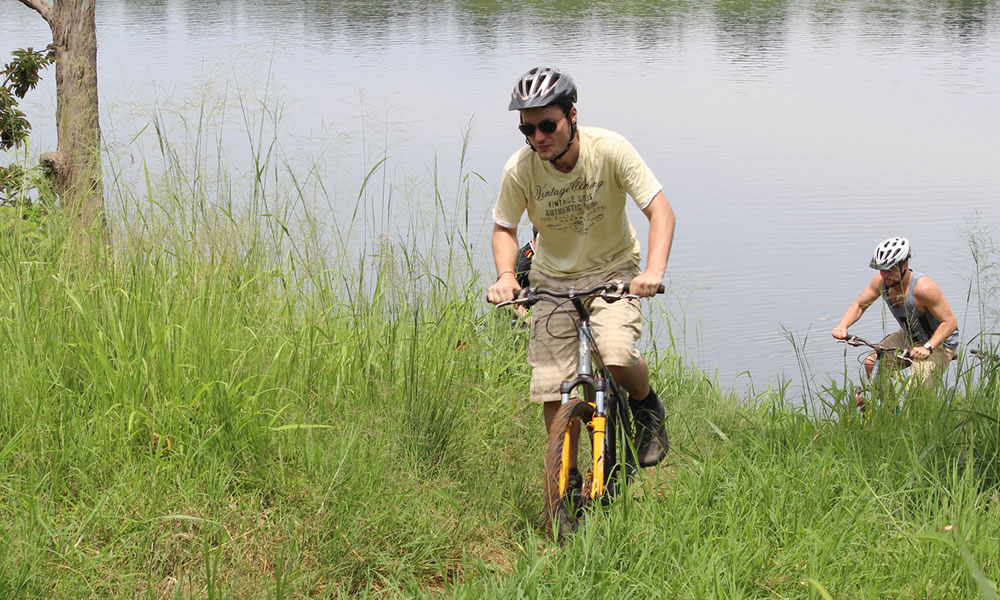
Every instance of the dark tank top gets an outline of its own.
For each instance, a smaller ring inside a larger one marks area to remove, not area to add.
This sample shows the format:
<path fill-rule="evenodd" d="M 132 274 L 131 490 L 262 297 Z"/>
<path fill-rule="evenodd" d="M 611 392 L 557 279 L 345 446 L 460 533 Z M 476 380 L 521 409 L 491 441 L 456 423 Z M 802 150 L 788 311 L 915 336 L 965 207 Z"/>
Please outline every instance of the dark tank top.
<path fill-rule="evenodd" d="M 914 294 L 916 282 L 925 274 L 912 272 L 910 283 L 906 292 L 905 299 L 901 306 L 894 306 L 890 303 L 887 286 L 883 283 L 881 293 L 884 300 L 890 311 L 908 338 L 916 345 L 922 345 L 930 339 L 941 322 L 929 312 L 923 312 L 917 309 Z M 952 349 L 958 346 L 959 340 L 959 332 L 957 328 L 947 339 L 943 345 Z"/>

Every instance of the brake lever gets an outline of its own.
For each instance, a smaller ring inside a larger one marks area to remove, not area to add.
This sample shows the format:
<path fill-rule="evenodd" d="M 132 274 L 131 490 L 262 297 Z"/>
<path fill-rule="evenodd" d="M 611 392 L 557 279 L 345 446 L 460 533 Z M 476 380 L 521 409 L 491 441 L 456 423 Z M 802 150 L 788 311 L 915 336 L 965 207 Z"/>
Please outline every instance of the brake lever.
<path fill-rule="evenodd" d="M 529 308 L 538 303 L 542 299 L 532 291 L 534 289 L 529 287 L 516 290 L 515 298 L 513 300 L 501 302 L 496 305 L 498 307 L 513 305 L 520 305 Z"/>
<path fill-rule="evenodd" d="M 640 299 L 639 295 L 632 294 L 626 291 L 626 284 L 622 282 L 616 282 L 612 289 L 607 289 L 598 296 L 610 303 L 623 299 Z"/>

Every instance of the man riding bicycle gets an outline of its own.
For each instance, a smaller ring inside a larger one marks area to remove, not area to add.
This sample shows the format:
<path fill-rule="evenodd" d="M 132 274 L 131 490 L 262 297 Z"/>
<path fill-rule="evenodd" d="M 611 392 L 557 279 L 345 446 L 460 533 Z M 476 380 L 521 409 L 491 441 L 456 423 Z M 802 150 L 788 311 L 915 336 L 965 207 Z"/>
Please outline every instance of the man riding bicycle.
<path fill-rule="evenodd" d="M 605 129 L 577 126 L 577 89 L 571 77 L 557 69 L 538 67 L 526 72 L 516 83 L 508 109 L 520 111 L 519 129 L 527 144 L 507 160 L 493 217 L 492 248 L 498 277 L 488 290 L 488 300 L 494 304 L 512 300 L 520 285 L 516 277 L 517 227 L 525 211 L 538 233 L 530 276 L 531 285 L 554 289 L 585 288 L 612 280 L 631 281 L 631 293 L 642 298 L 654 295 L 661 284 L 669 257 L 676 218 L 659 182 L 630 143 L 621 135 Z M 649 384 L 648 364 L 635 348 L 643 326 L 639 301 L 628 298 L 611 303 L 595 298 L 590 308 L 596 343 L 615 380 L 628 392 L 637 423 L 639 464 L 646 467 L 658 463 L 667 452 L 663 405 Z M 532 368 L 531 399 L 542 403 L 547 431 L 560 405 L 560 384 L 576 375 L 577 339 L 571 316 L 547 303 L 535 305 L 530 327 L 529 362 Z M 650 222 L 646 270 L 640 272 L 640 245 L 626 213 L 626 195 L 631 196 Z"/>
<path fill-rule="evenodd" d="M 940 377 L 955 355 L 959 340 L 957 320 L 938 285 L 929 277 L 909 269 L 910 245 L 906 238 L 892 237 L 881 242 L 875 249 L 869 266 L 879 272 L 847 309 L 838 325 L 832 331 L 832 337 L 841 340 L 848 339 L 848 329 L 881 295 L 901 328 L 882 340 L 881 345 L 907 349 L 911 361 L 910 372 L 913 379 L 922 383 L 930 381 L 932 377 Z M 864 365 L 869 378 L 874 368 L 876 357 L 874 351 L 865 360 Z M 859 407 L 864 404 L 860 395 L 856 400 Z"/>

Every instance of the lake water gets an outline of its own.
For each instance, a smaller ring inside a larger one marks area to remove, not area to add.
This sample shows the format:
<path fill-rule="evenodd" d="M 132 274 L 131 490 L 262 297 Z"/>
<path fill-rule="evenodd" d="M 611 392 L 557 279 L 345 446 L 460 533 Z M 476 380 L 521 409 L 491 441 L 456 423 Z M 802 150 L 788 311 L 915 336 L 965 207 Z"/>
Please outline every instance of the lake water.
<path fill-rule="evenodd" d="M 664 299 L 656 302 L 673 316 L 653 310 L 653 336 L 665 341 L 671 333 L 695 365 L 742 393 L 751 382 L 757 391 L 778 379 L 790 380 L 793 391 L 815 386 L 844 369 L 844 351 L 828 333 L 873 273 L 866 266 L 875 243 L 891 235 L 908 235 L 914 247 L 913 266 L 937 280 L 956 312 L 965 341 L 984 328 L 995 331 L 996 297 L 988 294 L 986 311 L 970 287 L 975 271 L 969 239 L 978 240 L 984 265 L 1000 263 L 990 237 L 1000 218 L 1000 4 L 995 0 L 937 1 L 604 2 L 296 1 L 103 0 L 98 6 L 100 88 L 105 139 L 127 172 L 149 155 L 150 118 L 156 113 L 191 163 L 211 165 L 214 152 L 243 165 L 251 159 L 243 115 L 264 106 L 280 107 L 280 125 L 267 124 L 286 163 L 302 167 L 321 183 L 331 229 L 354 205 L 366 172 L 383 159 L 371 194 L 394 198 L 361 211 L 381 231 L 405 239 L 414 213 L 434 214 L 433 174 L 454 203 L 463 173 L 479 174 L 469 179 L 468 227 L 484 272 L 493 272 L 488 256 L 490 210 L 505 158 L 523 143 L 506 108 L 512 84 L 522 72 L 538 64 L 558 66 L 572 74 L 580 89 L 579 120 L 626 134 L 658 176 L 679 218 Z M 16 1 L 0 0 L 0 53 L 19 47 L 43 47 L 51 38 L 40 17 Z M 35 126 L 32 153 L 55 147 L 53 73 L 24 103 Z M 886 330 L 878 304 L 851 331 L 876 339 Z M 632 219 L 645 243 L 646 221 L 636 209 Z"/>

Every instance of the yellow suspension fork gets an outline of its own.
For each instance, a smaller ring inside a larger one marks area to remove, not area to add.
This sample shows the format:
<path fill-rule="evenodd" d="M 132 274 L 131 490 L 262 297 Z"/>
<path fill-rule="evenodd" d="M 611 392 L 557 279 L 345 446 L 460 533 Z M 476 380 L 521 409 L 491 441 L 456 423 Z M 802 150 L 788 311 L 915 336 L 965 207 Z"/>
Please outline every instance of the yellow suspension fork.
<path fill-rule="evenodd" d="M 569 481 L 569 463 L 571 456 L 571 433 L 572 427 L 569 427 L 564 435 L 564 439 L 562 447 L 562 458 L 560 466 L 559 477 L 558 482 L 559 496 L 563 497 L 568 489 Z"/>
<path fill-rule="evenodd" d="M 592 420 L 593 430 L 593 441 L 592 445 L 593 455 L 593 473 L 591 485 L 591 498 L 597 498 L 604 494 L 605 474 L 605 443 L 607 428 L 607 416 L 595 415 Z"/>

